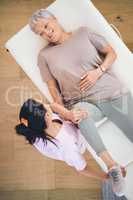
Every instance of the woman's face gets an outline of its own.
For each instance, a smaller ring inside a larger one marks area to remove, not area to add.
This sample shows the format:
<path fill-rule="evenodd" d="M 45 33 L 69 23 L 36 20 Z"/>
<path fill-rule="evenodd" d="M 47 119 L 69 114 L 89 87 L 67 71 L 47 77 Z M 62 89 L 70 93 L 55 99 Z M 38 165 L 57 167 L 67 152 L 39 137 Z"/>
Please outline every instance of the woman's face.
<path fill-rule="evenodd" d="M 63 31 L 56 18 L 51 18 L 47 19 L 39 19 L 35 25 L 34 26 L 35 32 L 41 36 L 41 37 L 45 39 L 49 42 L 54 43 L 58 43 L 58 42 L 60 39 L 62 35 Z"/>

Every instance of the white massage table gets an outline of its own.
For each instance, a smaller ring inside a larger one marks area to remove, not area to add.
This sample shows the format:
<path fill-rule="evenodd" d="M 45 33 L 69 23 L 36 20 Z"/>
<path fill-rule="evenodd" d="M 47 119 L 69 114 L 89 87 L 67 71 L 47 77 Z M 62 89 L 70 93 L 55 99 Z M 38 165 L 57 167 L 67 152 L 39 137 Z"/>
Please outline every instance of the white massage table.
<path fill-rule="evenodd" d="M 133 80 L 132 76 L 133 60 L 133 56 L 131 52 L 122 41 L 108 23 L 105 19 L 89 0 L 57 0 L 46 9 L 50 10 L 57 18 L 66 31 L 71 31 L 81 26 L 89 26 L 93 30 L 98 33 L 104 36 L 111 44 L 114 48 L 118 56 L 117 60 L 113 65 L 114 70 L 119 79 L 123 81 L 126 86 L 130 89 L 133 95 Z M 9 39 L 5 45 L 6 49 L 8 49 L 16 61 L 25 72 L 31 79 L 38 88 L 45 96 L 51 103 L 52 98 L 49 92 L 46 84 L 42 81 L 39 70 L 37 66 L 37 57 L 39 50 L 47 44 L 47 42 L 43 40 L 38 36 L 33 33 L 30 29 L 28 25 L 27 25 L 22 29 L 10 39 Z M 119 129 L 106 118 L 95 124 L 97 127 L 105 145 L 112 156 L 116 160 L 121 164 L 127 167 L 128 172 L 126 180 L 128 186 L 125 192 L 127 198 L 132 200 L 133 194 L 132 188 L 133 172 L 133 163 L 132 165 L 133 157 L 133 145 L 123 134 Z M 92 154 L 102 168 L 106 171 L 106 167 L 102 161 L 96 155 L 93 149 L 88 145 L 88 149 Z"/>

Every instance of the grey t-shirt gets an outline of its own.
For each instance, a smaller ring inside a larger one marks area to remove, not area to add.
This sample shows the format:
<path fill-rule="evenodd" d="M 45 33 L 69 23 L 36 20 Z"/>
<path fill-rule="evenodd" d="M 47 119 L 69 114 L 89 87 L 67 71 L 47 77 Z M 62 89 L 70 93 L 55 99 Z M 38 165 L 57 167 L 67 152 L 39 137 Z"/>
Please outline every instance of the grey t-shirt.
<path fill-rule="evenodd" d="M 85 91 L 81 92 L 79 85 L 81 78 L 84 75 L 90 70 L 97 68 L 102 63 L 104 58 L 100 51 L 103 48 L 108 45 L 108 43 L 103 36 L 97 34 L 93 32 L 87 27 L 81 27 L 74 31 L 71 37 L 63 43 L 55 46 L 49 45 L 41 50 L 38 57 L 38 64 L 43 80 L 46 82 L 51 79 L 56 79 L 59 85 L 62 97 L 64 101 L 65 105 L 73 104 L 77 102 L 82 100 L 90 102 L 101 101 L 107 100 L 118 97 L 122 94 L 123 85 L 117 78 L 113 72 L 111 68 L 102 75 L 97 81 L 94 86 L 90 87 Z"/>

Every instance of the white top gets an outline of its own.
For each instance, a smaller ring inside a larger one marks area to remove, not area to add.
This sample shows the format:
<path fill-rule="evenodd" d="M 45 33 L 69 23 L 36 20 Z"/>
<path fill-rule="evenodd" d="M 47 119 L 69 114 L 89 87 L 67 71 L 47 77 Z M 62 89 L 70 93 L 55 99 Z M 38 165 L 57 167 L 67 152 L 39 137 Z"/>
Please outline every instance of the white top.
<path fill-rule="evenodd" d="M 62 126 L 57 135 L 55 138 L 57 140 L 52 140 L 59 146 L 56 146 L 52 143 L 49 141 L 47 141 L 47 145 L 45 145 L 42 139 L 36 139 L 35 143 L 33 145 L 37 148 L 39 152 L 48 157 L 53 159 L 60 160 L 64 161 L 69 165 L 76 168 L 77 171 L 83 170 L 86 166 L 86 162 L 83 156 L 81 155 L 85 152 L 86 146 L 86 142 L 79 129 L 72 123 L 68 121 L 63 121 L 57 114 L 53 113 L 52 118 L 53 119 L 59 119 L 63 122 Z"/>

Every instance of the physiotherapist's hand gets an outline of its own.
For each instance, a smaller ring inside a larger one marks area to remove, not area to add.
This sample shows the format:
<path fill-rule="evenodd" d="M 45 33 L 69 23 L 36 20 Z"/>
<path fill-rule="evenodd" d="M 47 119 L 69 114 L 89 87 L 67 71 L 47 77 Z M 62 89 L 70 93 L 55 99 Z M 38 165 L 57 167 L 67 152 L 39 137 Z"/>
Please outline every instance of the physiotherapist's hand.
<path fill-rule="evenodd" d="M 95 85 L 96 81 L 100 78 L 103 73 L 100 68 L 96 68 L 98 69 L 91 70 L 86 73 L 88 74 L 85 74 L 82 78 L 81 76 L 81 80 L 79 84 L 80 90 L 83 91 L 88 89 L 94 85 Z"/>
<path fill-rule="evenodd" d="M 88 115 L 88 113 L 84 110 L 79 108 L 75 108 L 69 111 L 69 120 L 74 123 L 77 124 L 83 119 L 85 119 Z"/>

